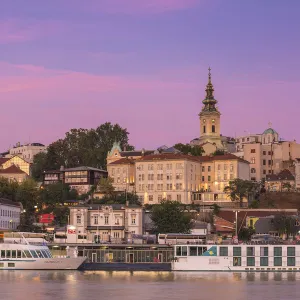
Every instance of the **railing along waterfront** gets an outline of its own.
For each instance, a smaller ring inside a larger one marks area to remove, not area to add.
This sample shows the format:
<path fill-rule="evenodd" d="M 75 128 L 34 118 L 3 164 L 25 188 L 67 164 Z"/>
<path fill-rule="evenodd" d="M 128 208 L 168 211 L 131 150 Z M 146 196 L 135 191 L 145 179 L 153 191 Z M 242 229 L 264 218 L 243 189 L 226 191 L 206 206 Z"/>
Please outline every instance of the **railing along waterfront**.
<path fill-rule="evenodd" d="M 173 254 L 173 250 L 169 249 L 170 250 L 141 250 L 119 249 L 102 249 L 98 250 L 92 249 L 84 249 L 83 254 L 88 260 L 88 262 L 99 263 L 168 263 L 172 261 Z"/>

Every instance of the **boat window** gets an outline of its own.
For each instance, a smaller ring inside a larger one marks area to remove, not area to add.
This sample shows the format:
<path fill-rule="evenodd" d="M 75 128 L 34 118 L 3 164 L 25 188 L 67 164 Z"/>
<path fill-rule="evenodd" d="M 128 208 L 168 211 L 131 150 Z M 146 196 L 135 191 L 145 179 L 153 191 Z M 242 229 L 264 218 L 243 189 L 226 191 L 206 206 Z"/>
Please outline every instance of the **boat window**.
<path fill-rule="evenodd" d="M 24 250 L 26 251 L 22 251 L 24 252 L 22 253 L 26 255 L 23 257 L 32 258 L 32 256 L 30 252 L 28 251 L 30 250 Z"/>
<path fill-rule="evenodd" d="M 8 263 L 8 267 L 15 267 L 15 263 Z"/>
<path fill-rule="evenodd" d="M 287 266 L 295 266 L 296 260 L 295 262 L 295 257 L 287 257 Z"/>
<path fill-rule="evenodd" d="M 260 247 L 260 256 L 268 256 L 268 247 Z"/>
<path fill-rule="evenodd" d="M 197 248 L 199 247 L 193 247 L 195 246 L 191 247 L 190 248 L 190 256 L 197 256 Z"/>
<path fill-rule="evenodd" d="M 50 251 L 49 250 L 45 250 L 45 252 L 47 252 L 49 258 L 52 258 L 52 255 Z"/>
<path fill-rule="evenodd" d="M 233 256 L 241 256 L 241 247 L 233 247 Z"/>
<path fill-rule="evenodd" d="M 34 250 L 29 250 L 31 254 L 34 258 L 38 258 L 38 256 Z"/>
<path fill-rule="evenodd" d="M 268 257 L 260 257 L 260 266 L 268 266 Z"/>
<path fill-rule="evenodd" d="M 21 258 L 21 250 L 17 250 L 17 258 Z"/>
<path fill-rule="evenodd" d="M 47 251 L 43 250 L 41 250 L 42 253 L 45 258 L 49 258 L 48 257 Z"/>
<path fill-rule="evenodd" d="M 187 246 L 176 246 L 176 255 L 179 256 L 187 256 Z"/>
<path fill-rule="evenodd" d="M 6 250 L 6 258 L 11 258 L 11 250 Z"/>
<path fill-rule="evenodd" d="M 247 266 L 255 266 L 255 257 L 247 257 Z"/>
<path fill-rule="evenodd" d="M 43 256 L 40 250 L 35 250 L 39 258 L 43 258 Z"/>
<path fill-rule="evenodd" d="M 287 256 L 295 256 L 295 247 L 287 247 Z"/>
<path fill-rule="evenodd" d="M 282 247 L 274 247 L 274 256 L 282 256 Z"/>
<path fill-rule="evenodd" d="M 228 256 L 228 247 L 220 247 L 220 256 Z"/>
<path fill-rule="evenodd" d="M 274 266 L 282 266 L 282 257 L 274 257 Z"/>
<path fill-rule="evenodd" d="M 247 247 L 247 256 L 255 256 L 255 247 Z"/>
<path fill-rule="evenodd" d="M 234 257 L 233 260 L 233 266 L 241 266 L 241 257 Z"/>
<path fill-rule="evenodd" d="M 12 258 L 16 258 L 16 250 L 12 250 Z"/>
<path fill-rule="evenodd" d="M 1 258 L 5 258 L 5 250 L 1 250 Z"/>

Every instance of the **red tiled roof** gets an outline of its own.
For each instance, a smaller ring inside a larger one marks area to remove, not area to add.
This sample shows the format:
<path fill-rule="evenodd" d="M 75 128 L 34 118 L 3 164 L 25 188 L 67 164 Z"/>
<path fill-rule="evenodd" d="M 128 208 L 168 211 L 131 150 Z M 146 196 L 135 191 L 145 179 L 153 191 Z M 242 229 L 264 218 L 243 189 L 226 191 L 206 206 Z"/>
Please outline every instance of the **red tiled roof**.
<path fill-rule="evenodd" d="M 126 158 L 122 158 L 120 159 L 115 161 L 109 164 L 110 165 L 125 164 L 134 164 L 134 161 L 136 160 Z"/>
<path fill-rule="evenodd" d="M 190 155 L 180 154 L 168 153 L 170 154 L 165 153 L 163 154 L 158 154 L 148 155 L 144 156 L 137 160 L 138 161 L 145 161 L 162 160 L 187 160 L 199 162 L 199 157 Z"/>
<path fill-rule="evenodd" d="M 26 173 L 16 166 L 14 165 L 11 166 L 5 169 L 0 169 L 0 174 L 26 174 Z"/>
<path fill-rule="evenodd" d="M 4 158 L 0 157 L 0 165 L 4 164 L 4 163 L 10 159 L 11 158 L 6 158 L 2 157 Z"/>
<path fill-rule="evenodd" d="M 270 209 L 256 210 L 250 209 L 246 210 L 247 209 L 238 211 L 237 216 L 238 220 L 246 220 L 246 217 L 264 217 L 273 215 L 284 214 L 282 213 L 289 215 L 295 215 L 295 214 L 297 210 L 288 210 L 290 211 L 275 209 Z M 236 216 L 235 215 L 235 211 L 237 210 L 221 210 L 218 215 L 220 217 L 223 219 L 233 223 L 235 220 Z"/>
<path fill-rule="evenodd" d="M 235 228 L 234 223 L 222 218 L 218 216 L 215 216 L 214 219 L 214 225 L 217 233 L 218 232 L 231 232 L 235 231 Z"/>
<path fill-rule="evenodd" d="M 249 162 L 241 158 L 230 153 L 227 153 L 223 155 L 209 156 L 200 156 L 198 157 L 200 161 L 204 161 L 202 162 L 208 161 L 225 160 L 236 160 L 249 164 Z"/>

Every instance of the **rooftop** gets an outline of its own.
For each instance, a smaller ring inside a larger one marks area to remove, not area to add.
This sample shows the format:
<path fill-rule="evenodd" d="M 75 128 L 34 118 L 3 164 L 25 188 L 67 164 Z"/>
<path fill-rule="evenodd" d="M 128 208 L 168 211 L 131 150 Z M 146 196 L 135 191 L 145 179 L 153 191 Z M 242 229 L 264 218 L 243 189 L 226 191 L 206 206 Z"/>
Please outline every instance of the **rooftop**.
<path fill-rule="evenodd" d="M 26 174 L 26 173 L 16 166 L 15 165 L 11 165 L 11 166 L 5 169 L 0 169 L 0 174 Z"/>

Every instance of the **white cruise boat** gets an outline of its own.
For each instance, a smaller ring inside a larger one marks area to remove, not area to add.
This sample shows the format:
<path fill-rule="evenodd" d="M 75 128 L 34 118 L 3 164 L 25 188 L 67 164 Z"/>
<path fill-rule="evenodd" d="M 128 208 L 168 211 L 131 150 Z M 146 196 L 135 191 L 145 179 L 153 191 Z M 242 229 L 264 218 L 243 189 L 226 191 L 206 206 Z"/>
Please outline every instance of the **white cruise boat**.
<path fill-rule="evenodd" d="M 85 257 L 77 257 L 77 253 L 74 249 L 72 257 L 67 256 L 60 258 L 54 258 L 51 253 L 49 249 L 46 245 L 33 245 L 29 244 L 27 240 L 23 237 L 16 241 L 9 243 L 8 242 L 0 243 L 0 270 L 75 270 L 79 268 L 86 259 Z"/>
<path fill-rule="evenodd" d="M 300 244 L 253 244 L 211 245 L 200 245 L 187 244 L 183 245 L 174 245 L 174 257 L 172 263 L 172 271 L 218 271 L 237 272 L 244 271 L 252 272 L 256 271 L 260 272 L 273 271 L 279 272 L 281 271 L 285 272 L 287 271 L 300 272 Z"/>

